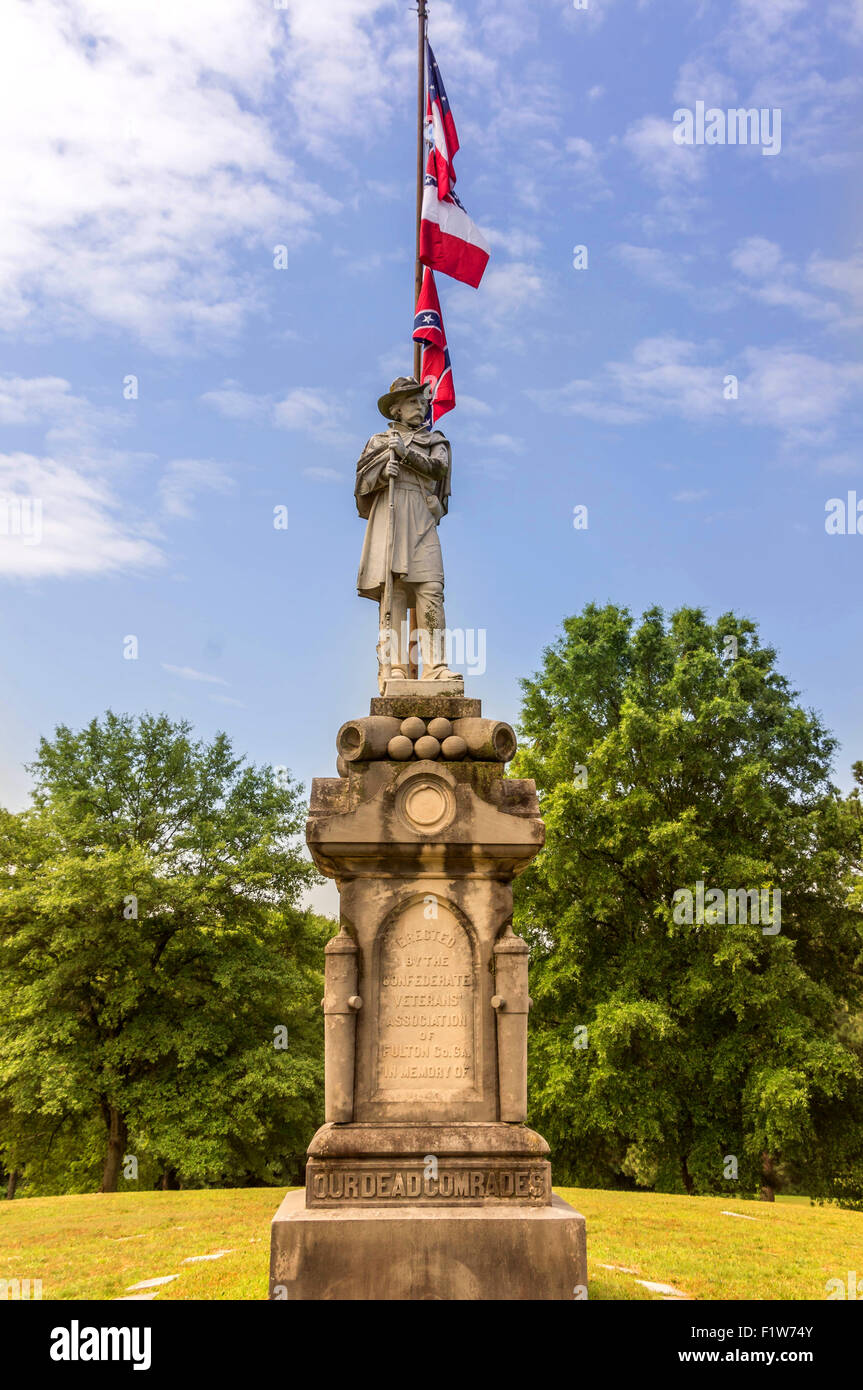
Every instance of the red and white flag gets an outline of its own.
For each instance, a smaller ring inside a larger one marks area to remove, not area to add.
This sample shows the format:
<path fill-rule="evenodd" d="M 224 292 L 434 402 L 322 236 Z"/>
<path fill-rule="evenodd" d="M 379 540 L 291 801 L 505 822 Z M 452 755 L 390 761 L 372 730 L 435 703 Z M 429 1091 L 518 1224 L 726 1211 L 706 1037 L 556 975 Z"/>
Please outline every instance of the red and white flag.
<path fill-rule="evenodd" d="M 455 125 L 437 65 L 430 47 L 427 42 L 428 88 L 427 115 L 431 124 L 432 142 L 425 173 L 420 232 L 420 259 L 422 264 L 478 288 L 489 259 L 490 248 L 486 238 L 467 213 L 454 191 L 455 175 L 453 160 L 459 146 Z"/>
<path fill-rule="evenodd" d="M 427 268 L 424 273 L 421 289 L 417 302 L 413 338 L 423 344 L 420 381 L 429 385 L 429 410 L 430 424 L 434 424 L 440 416 L 453 409 L 456 403 L 449 351 L 433 272 Z"/>

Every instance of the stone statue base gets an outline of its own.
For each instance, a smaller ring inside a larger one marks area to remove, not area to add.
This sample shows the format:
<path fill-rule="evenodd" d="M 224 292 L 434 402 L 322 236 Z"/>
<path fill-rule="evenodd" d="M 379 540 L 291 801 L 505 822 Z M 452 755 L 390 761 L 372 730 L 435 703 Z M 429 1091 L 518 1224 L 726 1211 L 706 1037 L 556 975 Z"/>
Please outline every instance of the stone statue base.
<path fill-rule="evenodd" d="M 404 679 L 389 680 L 385 682 L 384 697 L 397 698 L 401 696 L 413 696 L 425 698 L 435 695 L 457 696 L 461 698 L 464 694 L 464 686 L 463 677 L 450 680 L 431 681 Z"/>
<path fill-rule="evenodd" d="M 437 1207 L 427 1206 L 329 1209 L 306 1208 L 303 1192 L 288 1193 L 272 1224 L 270 1297 L 275 1300 L 490 1300 L 571 1300 L 584 1297 L 587 1284 L 585 1222 L 567 1203 L 555 1196 L 548 1206 L 529 1208 L 522 1206 Z"/>
<path fill-rule="evenodd" d="M 309 1145 L 305 1193 L 289 1193 L 272 1223 L 271 1299 L 572 1299 L 586 1296 L 585 1219 L 552 1194 L 548 1144 L 524 1124 L 527 1108 L 528 945 L 512 931 L 512 881 L 543 847 L 544 831 L 533 782 L 504 776 L 517 744 L 510 725 L 482 717 L 480 702 L 420 681 L 425 688 L 372 699 L 370 716 L 347 721 L 337 735 L 339 778 L 314 780 L 306 838 L 317 867 L 338 881 L 342 927 L 325 947 L 325 1123 Z"/>

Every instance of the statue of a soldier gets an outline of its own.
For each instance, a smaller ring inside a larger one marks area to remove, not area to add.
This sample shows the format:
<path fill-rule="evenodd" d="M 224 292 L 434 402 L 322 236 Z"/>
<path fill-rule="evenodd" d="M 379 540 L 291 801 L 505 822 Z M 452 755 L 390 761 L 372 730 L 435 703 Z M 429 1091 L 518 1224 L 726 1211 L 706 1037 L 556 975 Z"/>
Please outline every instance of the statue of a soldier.
<path fill-rule="evenodd" d="M 428 400 L 426 388 L 413 377 L 399 377 L 377 403 L 381 414 L 391 422 L 388 431 L 376 434 L 367 443 L 357 464 L 355 494 L 358 512 L 368 522 L 357 581 L 359 595 L 380 602 L 378 661 L 394 681 L 409 677 L 410 634 L 407 621 L 408 608 L 415 608 L 424 680 L 462 679 L 447 668 L 445 658 L 444 572 L 437 526 L 448 507 L 451 475 L 451 447 L 442 432 L 427 429 Z M 391 609 L 387 631 L 384 596 L 387 585 L 388 560 L 393 577 Z M 389 479 L 395 480 L 392 512 L 389 503 Z"/>

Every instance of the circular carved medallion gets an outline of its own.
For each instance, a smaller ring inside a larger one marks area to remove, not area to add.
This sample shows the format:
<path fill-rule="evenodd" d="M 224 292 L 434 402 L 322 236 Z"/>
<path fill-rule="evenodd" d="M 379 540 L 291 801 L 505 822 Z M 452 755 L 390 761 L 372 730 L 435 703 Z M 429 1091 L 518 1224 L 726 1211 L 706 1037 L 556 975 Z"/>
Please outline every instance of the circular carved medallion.
<path fill-rule="evenodd" d="M 396 802 L 398 812 L 410 828 L 421 834 L 433 834 L 445 828 L 453 820 L 455 813 L 455 800 L 452 790 L 443 782 L 431 777 L 417 777 L 411 779 L 400 788 Z"/>

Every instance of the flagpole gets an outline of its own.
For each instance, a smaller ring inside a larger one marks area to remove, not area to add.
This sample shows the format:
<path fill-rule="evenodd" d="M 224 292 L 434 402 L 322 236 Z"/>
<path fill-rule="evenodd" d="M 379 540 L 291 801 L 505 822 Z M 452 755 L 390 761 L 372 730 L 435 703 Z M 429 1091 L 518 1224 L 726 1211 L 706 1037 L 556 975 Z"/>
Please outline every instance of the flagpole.
<path fill-rule="evenodd" d="M 417 157 L 414 296 L 410 321 L 413 326 L 416 306 L 422 285 L 423 268 L 420 261 L 420 240 L 425 167 L 425 114 L 426 101 L 425 78 L 425 53 L 427 22 L 427 0 L 418 0 L 418 65 L 417 88 Z M 413 339 L 413 377 L 420 381 L 422 345 Z M 413 644 L 408 641 L 408 677 L 414 679 L 418 678 L 418 663 L 414 651 Z M 409 637 L 416 629 L 416 614 L 414 608 L 409 608 L 407 615 Z"/>
<path fill-rule="evenodd" d="M 422 284 L 423 268 L 420 261 L 420 239 L 425 167 L 424 169 L 426 100 L 425 77 L 425 52 L 427 25 L 427 0 L 418 0 L 418 47 L 417 120 L 417 161 L 415 267 L 414 302 L 412 307 L 411 324 Z M 421 343 L 413 342 L 413 375 L 419 381 L 421 368 Z"/>

